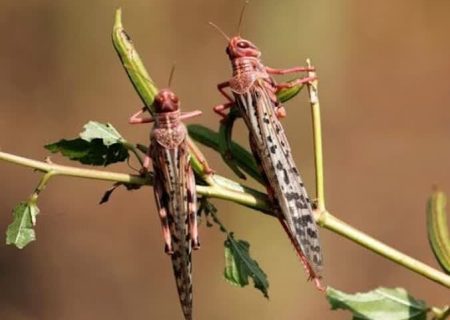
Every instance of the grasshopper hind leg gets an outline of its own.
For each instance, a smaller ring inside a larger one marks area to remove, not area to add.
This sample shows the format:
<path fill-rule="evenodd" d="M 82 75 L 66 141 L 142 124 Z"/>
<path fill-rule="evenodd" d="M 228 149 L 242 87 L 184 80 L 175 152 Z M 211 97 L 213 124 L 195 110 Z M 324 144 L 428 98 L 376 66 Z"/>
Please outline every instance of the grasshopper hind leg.
<path fill-rule="evenodd" d="M 169 219 L 173 219 L 167 213 L 166 207 L 167 209 L 168 196 L 165 192 L 163 187 L 160 181 L 162 181 L 156 177 L 158 176 L 155 170 L 154 190 L 156 203 L 161 222 L 163 236 L 165 244 L 165 252 L 170 255 L 173 254 L 172 239 L 169 225 L 170 225 Z"/>

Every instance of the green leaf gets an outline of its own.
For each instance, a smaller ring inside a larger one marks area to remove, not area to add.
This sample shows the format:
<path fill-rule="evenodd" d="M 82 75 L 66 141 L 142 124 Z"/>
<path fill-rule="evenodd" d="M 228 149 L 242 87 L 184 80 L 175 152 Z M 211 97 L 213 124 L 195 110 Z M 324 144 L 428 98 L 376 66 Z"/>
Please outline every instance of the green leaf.
<path fill-rule="evenodd" d="M 73 140 L 66 140 L 64 139 L 52 144 L 45 145 L 45 148 L 54 153 L 60 152 L 64 156 L 72 160 L 78 161 L 83 164 L 101 166 L 106 166 L 113 163 L 124 161 L 129 157 L 128 151 L 124 148 L 122 144 L 118 143 L 107 146 L 104 144 L 102 139 L 94 139 L 89 142 L 78 138 Z"/>
<path fill-rule="evenodd" d="M 233 159 L 240 168 L 245 172 L 259 182 L 262 179 L 254 158 L 253 155 L 244 148 L 235 142 L 231 142 L 231 150 Z M 189 134 L 193 139 L 206 146 L 220 153 L 219 137 L 219 133 L 201 125 L 188 125 L 188 130 Z"/>
<path fill-rule="evenodd" d="M 353 315 L 352 319 L 377 320 L 426 320 L 426 316 L 428 308 L 424 302 L 416 299 L 407 293 L 406 289 L 398 288 L 393 289 L 381 287 L 369 292 L 365 293 L 347 294 L 332 288 L 328 286 L 327 293 L 327 297 L 332 309 L 342 309 L 351 311 Z"/>
<path fill-rule="evenodd" d="M 35 202 L 28 201 L 30 202 L 21 202 L 14 208 L 13 213 L 14 220 L 8 227 L 6 233 L 6 244 L 9 245 L 14 244 L 17 248 L 21 249 L 31 242 L 36 240 L 35 232 L 33 228 L 36 223 L 36 217 L 39 213 L 39 209 Z"/>
<path fill-rule="evenodd" d="M 118 55 L 127 74 L 139 96 L 143 102 L 148 108 L 151 113 L 152 111 L 151 107 L 154 99 L 158 91 L 153 81 L 150 77 L 130 37 L 123 28 L 122 21 L 121 9 L 116 10 L 114 25 L 112 35 L 112 39 L 114 47 Z"/>
<path fill-rule="evenodd" d="M 123 143 L 126 141 L 115 128 L 111 124 L 107 123 L 103 124 L 95 121 L 90 121 L 84 125 L 84 131 L 80 133 L 80 138 L 86 141 L 90 142 L 95 139 L 102 139 L 104 144 L 108 146 L 118 143 Z"/>
<path fill-rule="evenodd" d="M 249 251 L 250 247 L 249 243 L 243 240 L 235 240 L 232 232 L 230 233 L 225 242 L 225 265 L 224 276 L 230 283 L 240 287 L 248 286 L 249 282 L 249 278 L 252 278 L 255 288 L 259 289 L 267 299 L 268 297 L 268 291 L 269 283 L 266 275 L 255 260 L 251 258 Z"/>
<path fill-rule="evenodd" d="M 429 243 L 436 258 L 442 269 L 448 274 L 450 274 L 450 239 L 447 221 L 447 213 L 445 209 L 447 201 L 446 195 L 440 191 L 435 191 L 429 199 L 427 207 L 427 227 Z"/>
<path fill-rule="evenodd" d="M 106 166 L 113 163 L 125 161 L 129 157 L 129 153 L 125 145 L 126 141 L 112 125 L 99 123 L 92 120 L 84 126 L 84 131 L 80 134 L 80 138 L 69 140 L 63 139 L 57 142 L 43 146 L 52 153 L 60 152 L 64 156 L 71 160 L 78 161 L 83 164 L 101 166 Z"/>
<path fill-rule="evenodd" d="M 277 97 L 280 101 L 282 103 L 286 102 L 293 98 L 303 89 L 304 85 L 305 84 L 301 84 L 292 87 L 283 89 L 278 92 L 277 93 Z M 295 80 L 292 80 L 288 82 L 291 82 Z"/>
<path fill-rule="evenodd" d="M 209 201 L 207 197 L 203 196 L 198 200 L 198 207 L 197 214 L 198 218 L 202 219 L 202 215 L 205 219 L 207 228 L 208 227 L 213 227 L 213 222 L 212 224 L 209 218 L 212 217 L 214 221 L 214 217 L 217 212 L 217 208 Z M 227 231 L 225 229 L 221 229 L 222 233 Z"/>
<path fill-rule="evenodd" d="M 227 281 L 231 284 L 241 287 L 247 286 L 249 283 L 249 277 L 253 279 L 255 288 L 259 289 L 267 299 L 269 283 L 266 275 L 255 260 L 251 258 L 249 250 L 251 245 L 246 241 L 242 240 L 236 240 L 233 233 L 228 231 L 224 224 L 219 220 L 215 206 L 208 202 L 206 198 L 202 198 L 200 202 L 200 207 L 203 207 L 206 216 L 210 216 L 216 224 L 220 227 L 220 231 L 226 234 L 227 238 L 224 243 L 225 251 L 225 263 L 224 276 Z"/>
<path fill-rule="evenodd" d="M 112 184 L 114 185 L 107 190 L 106 190 L 101 199 L 99 203 L 99 204 L 103 204 L 109 201 L 112 194 L 118 187 L 123 186 L 129 191 L 134 190 L 140 189 L 143 186 L 139 185 L 131 184 L 119 182 Z"/>
<path fill-rule="evenodd" d="M 218 150 L 221 155 L 223 160 L 228 166 L 238 177 L 242 179 L 246 179 L 246 176 L 241 170 L 232 149 L 232 131 L 234 123 L 240 116 L 240 114 L 237 108 L 232 107 L 225 118 L 221 120 L 218 133 L 219 138 L 218 145 Z M 241 158 L 238 155 L 237 158 Z M 259 174 L 258 177 L 262 177 Z"/>
<path fill-rule="evenodd" d="M 195 140 L 201 143 L 206 146 L 215 150 L 218 151 L 218 133 L 202 125 L 196 124 L 191 124 L 187 126 L 189 135 Z"/>

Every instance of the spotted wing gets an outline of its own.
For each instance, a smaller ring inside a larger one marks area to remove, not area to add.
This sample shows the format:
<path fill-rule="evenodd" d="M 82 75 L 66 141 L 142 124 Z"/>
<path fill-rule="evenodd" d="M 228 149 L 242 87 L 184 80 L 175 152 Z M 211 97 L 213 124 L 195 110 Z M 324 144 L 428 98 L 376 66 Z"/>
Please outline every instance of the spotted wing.
<path fill-rule="evenodd" d="M 274 105 L 263 84 L 258 79 L 246 94 L 235 94 L 236 101 L 250 132 L 252 151 L 260 160 L 263 171 L 267 178 L 271 190 L 284 219 L 285 227 L 295 247 L 304 258 L 308 271 L 312 271 L 310 276 L 314 278 L 319 277 L 322 267 L 322 257 L 317 227 L 314 220 L 310 201 L 303 183 L 292 157 L 288 141 L 281 124 L 274 112 Z"/>
<path fill-rule="evenodd" d="M 190 224 L 195 223 L 196 201 L 195 188 L 192 188 L 193 173 L 189 163 L 189 156 L 185 142 L 181 143 L 177 148 L 169 149 L 163 147 L 153 140 L 151 154 L 153 161 L 155 177 L 155 193 L 157 205 L 166 212 L 167 222 L 162 218 L 163 229 L 166 222 L 170 234 L 171 250 L 171 257 L 173 269 L 180 301 L 183 311 L 186 320 L 192 319 L 192 264 L 191 260 L 192 244 L 190 230 Z M 163 191 L 156 192 L 158 188 Z"/>

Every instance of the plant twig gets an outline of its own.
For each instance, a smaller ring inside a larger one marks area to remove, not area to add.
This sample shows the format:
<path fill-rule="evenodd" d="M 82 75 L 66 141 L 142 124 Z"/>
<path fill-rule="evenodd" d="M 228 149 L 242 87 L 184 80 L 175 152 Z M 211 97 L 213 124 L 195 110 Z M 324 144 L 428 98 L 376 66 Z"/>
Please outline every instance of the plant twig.
<path fill-rule="evenodd" d="M 124 142 L 123 145 L 126 149 L 130 151 L 135 155 L 139 162 L 142 167 L 144 163 L 144 160 L 142 156 L 139 152 L 140 151 L 139 147 L 135 144 L 130 143 L 128 142 Z"/>
<path fill-rule="evenodd" d="M 120 173 L 80 168 L 69 166 L 61 165 L 30 159 L 4 152 L 0 152 L 0 160 L 2 160 L 19 165 L 31 168 L 44 172 L 51 172 L 54 176 L 58 175 L 75 177 L 106 181 L 127 183 L 141 185 L 150 184 L 150 182 L 145 179 L 138 176 Z"/>
<path fill-rule="evenodd" d="M 402 266 L 427 278 L 448 288 L 450 288 L 450 277 L 444 273 L 391 247 L 378 240 L 375 239 L 342 221 L 326 211 L 321 213 L 318 224 L 325 228 L 334 232 L 390 260 Z"/>
<path fill-rule="evenodd" d="M 319 225 L 336 233 L 411 270 L 450 289 L 450 276 L 447 275 L 409 256 L 400 252 L 354 228 L 333 216 L 330 212 L 324 211 L 318 217 L 317 221 Z M 51 176 L 66 176 L 125 183 L 140 185 L 151 185 L 152 181 L 138 176 L 120 173 L 90 169 L 86 169 L 43 162 L 22 157 L 4 152 L 0 152 L 0 160 L 35 169 L 44 172 L 51 172 Z M 243 186 L 238 183 L 216 174 L 213 179 L 217 180 L 213 186 L 205 186 L 197 185 L 197 190 L 199 194 L 209 197 L 231 201 L 262 212 L 275 217 L 267 196 L 253 189 Z"/>
<path fill-rule="evenodd" d="M 318 94 L 318 81 L 317 79 L 307 84 L 312 116 L 313 134 L 314 147 L 315 163 L 316 185 L 316 191 L 317 207 L 319 213 L 325 210 L 325 201 L 323 160 L 322 135 L 321 123 L 320 106 Z M 308 72 L 308 77 L 318 77 L 315 71 Z M 310 58 L 306 60 L 308 67 L 312 67 L 311 66 Z"/>
<path fill-rule="evenodd" d="M 54 172 L 52 171 L 48 171 L 43 175 L 34 191 L 30 197 L 29 200 L 33 202 L 36 202 L 39 196 L 39 195 L 46 187 L 51 178 L 54 176 Z"/>
<path fill-rule="evenodd" d="M 35 169 L 47 173 L 51 173 L 51 176 L 66 176 L 90 179 L 115 182 L 119 182 L 138 185 L 152 185 L 151 179 L 146 179 L 139 176 L 121 173 L 91 169 L 87 169 L 50 163 L 34 160 L 4 152 L 0 152 L 0 160 Z M 233 183 L 228 179 L 219 175 L 213 175 L 216 182 L 213 186 L 207 186 L 197 185 L 197 190 L 199 194 L 214 198 L 228 200 L 266 213 L 271 214 L 271 207 L 268 199 L 266 195 L 255 190 L 244 186 L 236 182 Z"/>
<path fill-rule="evenodd" d="M 324 185 L 324 176 L 323 153 L 320 107 L 318 92 L 318 81 L 317 79 L 308 84 L 308 90 L 312 114 L 314 151 L 315 157 L 316 186 L 317 208 L 315 217 L 319 225 L 340 235 L 392 261 L 450 289 L 450 276 L 419 261 L 375 239 L 340 220 L 334 216 L 326 209 Z M 316 72 L 309 72 L 308 77 L 316 77 Z M 308 58 L 306 64 L 311 68 L 311 63 Z"/>
<path fill-rule="evenodd" d="M 445 307 L 441 309 L 436 307 L 432 307 L 431 310 L 432 311 L 434 315 L 433 320 L 444 320 L 450 317 L 450 306 L 445 306 Z"/>

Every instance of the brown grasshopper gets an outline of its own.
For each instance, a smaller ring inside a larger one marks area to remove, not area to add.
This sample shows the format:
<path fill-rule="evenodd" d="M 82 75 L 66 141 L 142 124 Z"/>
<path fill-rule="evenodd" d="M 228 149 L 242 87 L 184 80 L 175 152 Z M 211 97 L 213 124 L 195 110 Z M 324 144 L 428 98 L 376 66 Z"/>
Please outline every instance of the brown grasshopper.
<path fill-rule="evenodd" d="M 260 59 L 261 51 L 251 42 L 238 36 L 230 37 L 214 24 L 209 23 L 214 27 L 228 40 L 226 52 L 231 62 L 233 72 L 231 80 L 218 84 L 217 89 L 229 102 L 214 107 L 214 111 L 223 117 L 227 116 L 225 109 L 232 107 L 237 107 L 249 130 L 249 136 L 251 149 L 265 179 L 268 193 L 279 215 L 279 219 L 293 244 L 310 279 L 314 280 L 316 288 L 324 290 L 320 282 L 322 265 L 322 256 L 317 227 L 313 215 L 311 203 L 301 178 L 294 162 L 289 144 L 279 119 L 285 116 L 285 111 L 276 97 L 276 93 L 282 89 L 309 82 L 315 79 L 306 77 L 297 79 L 287 83 L 278 83 L 270 76 L 298 72 L 313 71 L 313 68 L 301 67 L 295 67 L 287 69 L 276 69 L 264 66 Z M 231 89 L 232 96 L 225 91 L 227 87 Z M 239 25 L 241 25 L 244 9 L 241 14 Z"/>
<path fill-rule="evenodd" d="M 196 111 L 181 113 L 179 99 L 170 89 L 163 89 L 158 92 L 153 103 L 155 113 L 153 117 L 140 117 L 146 108 L 144 108 L 129 118 L 129 124 L 138 124 L 155 122 L 150 135 L 150 146 L 143 164 L 143 173 L 147 172 L 152 161 L 154 174 L 154 194 L 161 221 L 165 246 L 165 252 L 171 256 L 172 264 L 181 306 L 186 320 L 192 320 L 192 273 L 191 250 L 199 248 L 197 221 L 197 202 L 195 178 L 190 163 L 189 146 L 186 127 L 181 121 L 201 114 L 201 111 Z"/>

